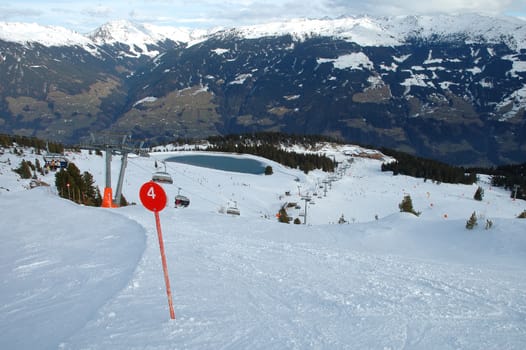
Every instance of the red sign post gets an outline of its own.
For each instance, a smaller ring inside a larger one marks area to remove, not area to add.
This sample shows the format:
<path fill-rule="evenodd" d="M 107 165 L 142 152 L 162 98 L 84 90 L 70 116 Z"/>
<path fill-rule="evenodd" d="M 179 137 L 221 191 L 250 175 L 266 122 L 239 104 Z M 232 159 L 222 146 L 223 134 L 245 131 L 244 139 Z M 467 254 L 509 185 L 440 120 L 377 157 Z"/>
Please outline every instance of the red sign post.
<path fill-rule="evenodd" d="M 154 182 L 150 181 L 142 185 L 139 193 L 142 204 L 149 210 L 154 212 L 159 243 L 166 288 L 171 319 L 175 319 L 175 315 L 174 311 L 170 285 L 168 271 L 165 254 L 160 221 L 159 212 L 165 208 L 167 201 L 167 197 L 165 192 L 161 186 Z"/>

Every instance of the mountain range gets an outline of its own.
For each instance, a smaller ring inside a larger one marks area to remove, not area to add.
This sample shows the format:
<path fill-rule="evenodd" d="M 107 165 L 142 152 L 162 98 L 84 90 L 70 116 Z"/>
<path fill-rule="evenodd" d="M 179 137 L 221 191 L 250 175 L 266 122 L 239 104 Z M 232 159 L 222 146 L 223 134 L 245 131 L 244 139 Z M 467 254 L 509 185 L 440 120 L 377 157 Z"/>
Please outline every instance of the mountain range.
<path fill-rule="evenodd" d="M 484 166 L 526 162 L 526 22 L 518 19 L 467 14 L 458 16 L 346 17 L 331 19 L 299 19 L 253 26 L 199 30 L 155 26 L 124 21 L 110 22 L 85 35 L 61 28 L 22 23 L 0 23 L 0 131 L 43 138 L 72 144 L 79 143 L 91 134 L 110 133 L 131 135 L 134 139 L 161 142 L 210 136 L 265 131 L 327 135 L 344 141 L 391 148 L 459 165 Z"/>

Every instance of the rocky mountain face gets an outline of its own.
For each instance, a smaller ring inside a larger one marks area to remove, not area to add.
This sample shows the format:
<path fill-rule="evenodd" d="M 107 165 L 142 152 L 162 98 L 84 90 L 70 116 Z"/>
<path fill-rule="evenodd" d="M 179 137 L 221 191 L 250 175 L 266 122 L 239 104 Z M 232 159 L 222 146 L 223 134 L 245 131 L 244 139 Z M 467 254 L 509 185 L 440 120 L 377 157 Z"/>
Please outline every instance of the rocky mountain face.
<path fill-rule="evenodd" d="M 344 141 L 392 148 L 459 165 L 493 165 L 526 161 L 526 41 L 526 23 L 468 16 L 435 18 L 407 17 L 390 19 L 346 18 L 335 20 L 299 21 L 219 31 L 199 36 L 188 32 L 170 36 L 151 35 L 153 29 L 114 25 L 94 32 L 86 42 L 48 45 L 37 42 L 9 40 L 0 34 L 0 131 L 75 143 L 90 133 L 110 132 L 131 134 L 133 138 L 161 141 L 260 131 L 279 131 L 297 134 L 320 134 L 332 136 Z"/>

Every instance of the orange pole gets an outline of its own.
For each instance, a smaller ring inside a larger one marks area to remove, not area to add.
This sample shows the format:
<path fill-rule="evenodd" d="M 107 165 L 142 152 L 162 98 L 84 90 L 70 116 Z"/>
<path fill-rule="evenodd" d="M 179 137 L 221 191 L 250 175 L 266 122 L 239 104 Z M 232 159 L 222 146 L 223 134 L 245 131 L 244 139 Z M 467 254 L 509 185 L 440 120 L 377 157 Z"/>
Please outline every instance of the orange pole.
<path fill-rule="evenodd" d="M 102 202 L 101 207 L 108 208 L 115 208 L 119 207 L 118 205 L 113 202 L 113 198 L 112 189 L 111 187 L 107 187 L 104 189 L 104 193 Z"/>
<path fill-rule="evenodd" d="M 158 211 L 154 211 L 159 243 L 161 256 L 163 269 L 167 295 L 170 314 L 171 319 L 175 319 L 175 315 L 174 311 L 171 291 L 168 272 L 167 264 L 165 254 L 161 228 L 159 215 Z"/>
<path fill-rule="evenodd" d="M 110 208 L 113 207 L 112 196 L 112 188 L 110 187 L 105 187 L 104 191 L 103 200 L 101 206 L 102 207 L 106 208 Z"/>

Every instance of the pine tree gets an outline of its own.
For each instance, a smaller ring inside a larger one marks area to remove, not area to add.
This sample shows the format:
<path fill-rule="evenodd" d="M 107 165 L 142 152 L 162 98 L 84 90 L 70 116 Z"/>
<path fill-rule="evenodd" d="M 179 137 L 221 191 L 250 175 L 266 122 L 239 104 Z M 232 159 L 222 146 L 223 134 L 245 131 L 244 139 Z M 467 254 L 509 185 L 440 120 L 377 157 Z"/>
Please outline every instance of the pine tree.
<path fill-rule="evenodd" d="M 94 186 L 95 182 L 92 175 L 88 172 L 84 172 L 82 175 L 81 191 L 83 195 L 83 202 L 85 205 L 96 206 L 98 194 L 97 193 L 97 187 Z"/>
<path fill-rule="evenodd" d="M 405 195 L 402 201 L 399 205 L 399 208 L 401 212 L 406 212 L 414 214 L 414 215 L 419 216 L 420 214 L 420 212 L 416 212 L 413 207 L 412 200 L 410 196 L 411 195 Z"/>
<path fill-rule="evenodd" d="M 129 204 L 124 195 L 125 194 L 121 194 L 119 206 L 121 207 L 128 206 Z"/>
<path fill-rule="evenodd" d="M 487 230 L 491 229 L 493 225 L 493 221 L 489 219 L 487 219 L 486 222 L 485 229 Z"/>
<path fill-rule="evenodd" d="M 482 201 L 484 194 L 484 190 L 479 186 L 476 191 L 474 195 L 474 199 L 480 201 Z"/>
<path fill-rule="evenodd" d="M 32 175 L 31 170 L 30 162 L 23 160 L 22 161 L 19 167 L 19 168 L 13 170 L 20 175 L 22 179 L 30 179 Z"/>
<path fill-rule="evenodd" d="M 102 204 L 102 196 L 99 187 L 96 187 L 96 194 L 94 200 L 94 206 L 96 207 L 100 207 Z"/>
<path fill-rule="evenodd" d="M 36 170 L 42 175 L 46 175 L 44 173 L 44 169 L 42 167 L 38 158 L 35 161 L 35 166 Z"/>
<path fill-rule="evenodd" d="M 279 214 L 278 221 L 282 223 L 288 223 L 290 222 L 289 217 L 285 209 L 283 208 L 281 208 L 279 212 Z"/>
<path fill-rule="evenodd" d="M 477 217 L 475 212 L 474 211 L 466 223 L 466 229 L 473 229 L 476 225 L 477 227 Z"/>

